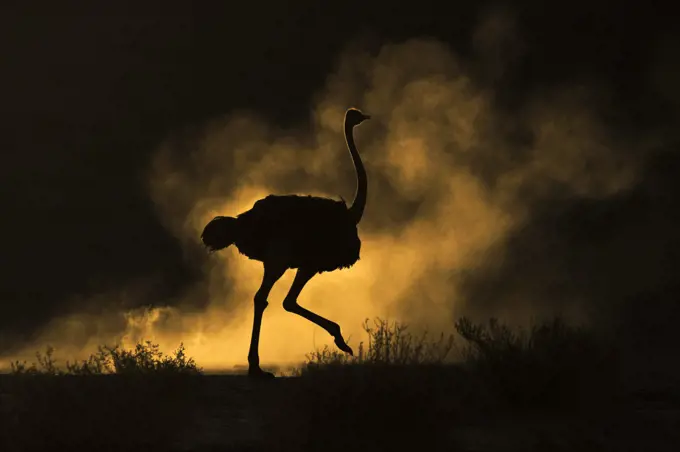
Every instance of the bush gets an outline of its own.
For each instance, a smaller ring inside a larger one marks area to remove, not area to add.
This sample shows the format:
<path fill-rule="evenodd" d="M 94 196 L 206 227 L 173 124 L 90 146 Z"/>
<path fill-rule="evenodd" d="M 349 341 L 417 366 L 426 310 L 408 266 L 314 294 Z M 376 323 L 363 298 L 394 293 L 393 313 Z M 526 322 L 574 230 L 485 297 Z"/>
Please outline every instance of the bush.
<path fill-rule="evenodd" d="M 439 365 L 443 364 L 449 355 L 454 345 L 454 335 L 445 336 L 442 332 L 438 339 L 431 339 L 427 330 L 417 337 L 408 331 L 408 325 L 395 321 L 391 323 L 377 317 L 370 326 L 369 319 L 365 320 L 363 327 L 368 336 L 368 342 L 367 346 L 360 342 L 355 356 L 351 356 L 334 348 L 326 346 L 322 349 L 318 349 L 306 355 L 306 362 L 304 366 L 296 371 L 295 375 L 303 375 L 309 372 L 336 367 L 343 365 L 402 366 Z"/>
<path fill-rule="evenodd" d="M 368 337 L 366 342 L 360 342 L 353 357 L 325 346 L 308 354 L 305 364 L 294 373 L 299 376 L 282 395 L 281 406 L 287 407 L 284 413 L 268 410 L 267 428 L 273 443 L 296 445 L 289 450 L 344 450 L 355 448 L 357 439 L 361 437 L 361 449 L 374 450 L 400 449 L 410 446 L 422 446 L 424 437 L 435 441 L 435 436 L 447 433 L 447 428 L 442 429 L 442 422 L 449 423 L 449 419 L 440 416 L 441 412 L 437 399 L 441 393 L 440 389 L 449 379 L 442 370 L 453 347 L 453 335 L 430 336 L 427 332 L 420 334 L 411 333 L 406 324 L 379 319 L 371 321 L 367 319 L 363 326 Z M 329 427 L 340 434 L 329 435 Z"/>
<path fill-rule="evenodd" d="M 197 407 L 192 396 L 196 380 L 192 378 L 174 378 L 197 375 L 202 372 L 192 359 L 186 357 L 183 344 L 171 356 L 165 356 L 159 351 L 158 346 L 147 341 L 130 350 L 123 350 L 119 347 L 100 347 L 98 352 L 83 361 L 66 364 L 66 369 L 60 369 L 53 358 L 54 350 L 50 346 L 44 354 L 36 353 L 38 363 L 15 362 L 12 366 L 12 374 L 0 378 L 0 396 L 5 392 L 4 406 L 0 406 L 0 419 L 3 423 L 4 435 L 0 435 L 0 450 L 59 450 L 73 447 L 102 450 L 132 450 L 170 447 L 184 424 L 191 420 Z"/>
<path fill-rule="evenodd" d="M 363 325 L 368 337 L 367 345 L 359 344 L 356 356 L 352 357 L 328 347 L 309 353 L 305 365 L 296 372 L 300 377 L 286 390 L 281 405 L 289 408 L 283 413 L 270 410 L 267 430 L 276 444 L 296 444 L 297 450 L 343 450 L 356 447 L 356 438 L 362 438 L 362 448 L 374 450 L 391 450 L 437 444 L 452 448 L 452 432 L 466 424 L 483 423 L 519 415 L 560 415 L 574 409 L 592 408 L 605 401 L 615 387 L 614 361 L 608 345 L 584 328 L 572 327 L 559 319 L 533 326 L 528 331 L 510 327 L 494 319 L 484 323 L 475 323 L 463 317 L 454 324 L 457 334 L 432 338 L 426 333 L 413 335 L 405 324 L 376 319 L 371 325 L 368 320 Z M 329 425 L 336 431 L 352 433 L 328 436 Z M 458 362 L 452 362 L 452 351 L 459 351 Z"/>
<path fill-rule="evenodd" d="M 476 324 L 463 317 L 458 320 L 455 325 L 457 331 L 467 344 L 461 349 L 464 367 L 483 387 L 484 392 L 498 404 L 514 410 L 562 410 L 587 406 L 591 408 L 614 395 L 617 384 L 617 367 L 612 347 L 585 328 L 568 326 L 560 317 L 548 322 L 532 326 L 528 331 L 520 328 L 514 330 L 493 318 L 486 324 Z"/>
<path fill-rule="evenodd" d="M 117 346 L 112 348 L 107 346 L 100 346 L 97 352 L 91 355 L 88 359 L 71 363 L 66 361 L 66 370 L 59 369 L 53 356 L 54 351 L 53 347 L 47 347 L 45 354 L 36 351 L 37 362 L 28 366 L 26 362 L 17 361 L 11 364 L 11 374 L 16 375 L 77 375 L 84 376 L 91 375 L 122 374 L 126 375 L 135 374 L 202 374 L 202 369 L 197 366 L 193 358 L 187 358 L 182 342 L 172 356 L 164 356 L 158 345 L 147 341 L 137 344 L 133 350 L 125 350 Z"/>

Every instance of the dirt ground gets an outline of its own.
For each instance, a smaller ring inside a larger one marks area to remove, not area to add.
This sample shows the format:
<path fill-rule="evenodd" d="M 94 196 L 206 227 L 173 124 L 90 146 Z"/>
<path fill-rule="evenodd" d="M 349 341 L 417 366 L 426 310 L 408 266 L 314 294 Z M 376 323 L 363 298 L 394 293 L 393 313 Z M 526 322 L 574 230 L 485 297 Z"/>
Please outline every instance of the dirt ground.
<path fill-rule="evenodd" d="M 505 414 L 488 417 L 457 415 L 447 418 L 444 410 L 427 414 L 420 405 L 411 405 L 397 393 L 378 400 L 362 395 L 365 390 L 351 382 L 338 386 L 319 384 L 312 387 L 302 378 L 287 377 L 269 381 L 253 382 L 240 375 L 193 376 L 191 381 L 157 382 L 131 382 L 109 377 L 48 377 L 19 382 L 8 376 L 0 376 L 0 451 L 47 450 L 78 447 L 101 450 L 236 451 L 279 450 L 409 450 L 415 447 L 440 447 L 456 451 L 541 451 L 594 450 L 617 451 L 676 451 L 680 442 L 680 393 L 669 391 L 631 393 L 614 408 L 566 416 Z"/>

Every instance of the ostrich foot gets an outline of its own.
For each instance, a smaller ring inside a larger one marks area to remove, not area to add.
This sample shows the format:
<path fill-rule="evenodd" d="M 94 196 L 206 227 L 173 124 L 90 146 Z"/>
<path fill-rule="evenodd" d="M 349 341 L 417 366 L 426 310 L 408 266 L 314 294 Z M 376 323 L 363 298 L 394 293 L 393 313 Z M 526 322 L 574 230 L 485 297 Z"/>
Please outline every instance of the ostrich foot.
<path fill-rule="evenodd" d="M 342 336 L 337 335 L 335 339 L 335 343 L 338 348 L 343 351 L 347 353 L 351 356 L 353 356 L 353 352 L 351 348 L 347 345 L 342 337 Z"/>
<path fill-rule="evenodd" d="M 248 371 L 248 377 L 254 379 L 274 379 L 275 377 L 273 373 L 263 371 L 260 367 L 250 367 Z"/>

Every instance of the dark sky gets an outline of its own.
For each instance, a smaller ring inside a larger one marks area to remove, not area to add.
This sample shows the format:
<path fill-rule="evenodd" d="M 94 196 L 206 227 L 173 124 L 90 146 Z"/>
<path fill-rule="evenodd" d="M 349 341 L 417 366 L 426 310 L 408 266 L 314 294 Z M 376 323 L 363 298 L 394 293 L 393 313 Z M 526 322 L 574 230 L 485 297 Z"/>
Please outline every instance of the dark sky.
<path fill-rule="evenodd" d="M 471 51 L 470 33 L 487 7 L 474 2 L 419 2 L 398 7 L 396 2 L 225 2 L 223 7 L 189 8 L 186 2 L 166 1 L 162 10 L 145 10 L 93 3 L 80 8 L 25 11 L 4 5 L 0 20 L 2 145 L 3 159 L 0 171 L 2 273 L 0 277 L 0 340 L 29 334 L 51 317 L 72 308 L 64 302 L 74 294 L 96 293 L 142 280 L 160 294 L 172 293 L 197 275 L 183 260 L 181 249 L 157 219 L 147 193 L 145 174 L 153 150 L 168 134 L 237 109 L 249 108 L 284 126 L 308 117 L 311 96 L 321 87 L 339 51 L 352 40 L 365 40 L 369 47 L 413 37 L 430 36 L 449 43 L 463 57 Z M 598 259 L 571 256 L 570 243 L 588 244 L 599 227 L 604 235 L 620 221 L 663 222 L 663 234 L 673 234 L 677 221 L 677 137 L 672 126 L 677 123 L 677 92 L 667 93 L 648 81 L 659 51 L 677 41 L 673 16 L 650 2 L 620 2 L 576 1 L 560 3 L 533 1 L 515 3 L 513 9 L 529 47 L 497 101 L 510 110 L 521 102 L 525 93 L 584 77 L 596 77 L 613 89 L 616 108 L 607 119 L 624 136 L 633 139 L 638 130 L 658 130 L 671 150 L 649 161 L 645 181 L 634 191 L 604 205 L 570 205 L 557 210 L 548 209 L 525 234 L 551 230 L 569 266 L 594 270 Z M 482 276 L 467 286 L 477 292 L 488 281 Z M 677 249 L 668 248 L 668 269 L 678 260 Z M 661 72 L 677 70 L 676 60 L 663 62 Z M 671 271 L 658 277 L 664 286 L 671 286 Z M 522 236 L 511 244 L 524 256 Z M 636 225 L 624 239 L 636 239 Z M 555 228 L 569 217 L 571 226 Z M 607 291 L 591 281 L 596 290 Z"/>

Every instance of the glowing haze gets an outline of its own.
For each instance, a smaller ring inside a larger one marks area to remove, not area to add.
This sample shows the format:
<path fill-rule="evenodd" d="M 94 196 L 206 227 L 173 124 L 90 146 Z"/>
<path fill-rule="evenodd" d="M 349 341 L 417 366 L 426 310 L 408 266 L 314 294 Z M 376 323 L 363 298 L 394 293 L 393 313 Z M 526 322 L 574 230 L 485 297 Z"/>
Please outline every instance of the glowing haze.
<path fill-rule="evenodd" d="M 157 149 L 149 175 L 150 195 L 165 226 L 186 249 L 187 258 L 205 267 L 205 278 L 164 307 L 146 312 L 113 312 L 106 316 L 77 315 L 55 320 L 27 350 L 31 352 L 50 342 L 65 359 L 88 355 L 98 344 L 120 342 L 127 347 L 144 338 L 158 343 L 168 353 L 183 342 L 189 354 L 206 368 L 223 368 L 245 363 L 252 322 L 252 299 L 262 279 L 262 263 L 249 260 L 232 248 L 206 257 L 198 239 L 205 224 L 215 215 L 235 216 L 269 193 L 301 193 L 352 200 L 355 188 L 354 171 L 341 133 L 344 109 L 354 105 L 373 117 L 355 130 L 356 141 L 369 175 L 368 205 L 359 229 L 362 240 L 361 260 L 351 269 L 318 275 L 309 282 L 299 299 L 300 304 L 340 324 L 352 347 L 365 338 L 361 327 L 364 318 L 386 317 L 435 331 L 450 330 L 454 316 L 476 311 L 473 301 L 462 298 L 458 283 L 482 264 L 489 268 L 487 251 L 528 221 L 534 203 L 554 196 L 556 186 L 568 196 L 602 198 L 630 186 L 635 179 L 634 165 L 613 144 L 593 107 L 602 96 L 598 86 L 583 84 L 542 92 L 527 100 L 519 111 L 507 111 L 497 106 L 495 86 L 514 59 L 521 58 L 523 44 L 509 17 L 494 14 L 479 26 L 473 42 L 478 52 L 475 61 L 462 61 L 446 46 L 434 40 L 418 39 L 384 46 L 377 54 L 352 50 L 343 55 L 310 109 L 309 123 L 286 131 L 250 113 L 236 112 L 214 120 L 189 138 L 171 138 Z M 294 274 L 291 269 L 272 290 L 263 322 L 260 355 L 264 364 L 301 361 L 307 352 L 333 341 L 323 330 L 280 307 Z M 545 311 L 486 312 L 519 321 L 530 317 L 553 313 Z M 578 305 L 564 315 L 579 316 Z M 532 137 L 527 140 L 517 139 L 518 131 Z"/>

